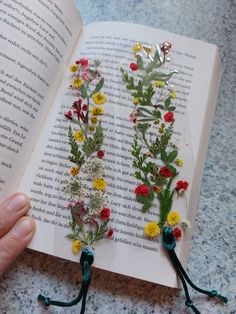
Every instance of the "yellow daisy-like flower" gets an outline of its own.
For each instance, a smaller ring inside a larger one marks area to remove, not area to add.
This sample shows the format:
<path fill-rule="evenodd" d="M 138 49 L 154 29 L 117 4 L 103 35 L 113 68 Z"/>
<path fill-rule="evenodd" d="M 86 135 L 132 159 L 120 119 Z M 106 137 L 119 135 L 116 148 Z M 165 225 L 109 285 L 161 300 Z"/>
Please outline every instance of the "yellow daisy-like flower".
<path fill-rule="evenodd" d="M 70 66 L 70 71 L 73 73 L 77 71 L 78 67 L 78 65 L 76 64 L 74 64 Z"/>
<path fill-rule="evenodd" d="M 102 104 L 106 101 L 106 97 L 105 94 L 101 93 L 102 92 L 98 92 L 94 94 L 93 99 L 95 103 L 96 104 L 100 105 Z"/>
<path fill-rule="evenodd" d="M 73 79 L 72 83 L 72 87 L 77 88 L 81 87 L 82 83 L 83 85 L 83 80 L 77 77 Z"/>
<path fill-rule="evenodd" d="M 133 50 L 136 52 L 140 52 L 142 49 L 142 45 L 140 43 L 136 43 L 133 47 Z"/>
<path fill-rule="evenodd" d="M 133 100 L 133 104 L 136 105 L 138 105 L 139 101 L 139 98 L 134 98 Z"/>
<path fill-rule="evenodd" d="M 167 221 L 169 225 L 173 225 L 177 224 L 180 220 L 181 218 L 178 212 L 174 211 L 172 211 L 168 214 L 167 219 Z"/>
<path fill-rule="evenodd" d="M 158 119 L 154 121 L 154 124 L 159 124 L 160 122 L 160 120 Z"/>
<path fill-rule="evenodd" d="M 176 98 L 176 94 L 173 92 L 172 91 L 169 95 L 169 96 L 171 99 L 175 99 Z"/>
<path fill-rule="evenodd" d="M 94 107 L 96 108 L 92 108 L 90 114 L 91 112 L 92 117 L 93 116 L 103 115 L 104 111 L 103 108 L 99 107 Z"/>
<path fill-rule="evenodd" d="M 146 235 L 150 237 L 154 237 L 153 238 L 160 234 L 161 230 L 157 222 L 152 221 L 152 222 L 147 223 L 144 229 L 145 236 Z"/>
<path fill-rule="evenodd" d="M 82 247 L 81 241 L 79 240 L 75 240 L 74 242 L 73 240 L 72 246 L 72 250 L 74 254 L 78 254 L 79 250 L 80 251 Z"/>
<path fill-rule="evenodd" d="M 107 184 L 106 180 L 102 178 L 97 178 L 99 179 L 95 179 L 93 182 L 93 187 L 98 190 L 104 190 L 106 188 Z"/>
<path fill-rule="evenodd" d="M 80 169 L 77 167 L 72 167 L 70 170 L 71 175 L 76 176 L 79 172 Z"/>
<path fill-rule="evenodd" d="M 82 131 L 79 130 L 75 132 L 74 135 L 75 139 L 80 142 L 83 142 L 84 138 L 84 135 Z"/>
<path fill-rule="evenodd" d="M 88 127 L 89 132 L 94 132 L 95 128 L 92 124 L 91 126 Z"/>
<path fill-rule="evenodd" d="M 155 86 L 158 88 L 163 88 L 165 85 L 165 83 L 159 80 L 155 82 Z"/>
<path fill-rule="evenodd" d="M 98 123 L 98 118 L 94 116 L 92 117 L 91 117 L 90 121 L 93 125 L 94 124 Z"/>
<path fill-rule="evenodd" d="M 183 165 L 183 160 L 181 159 L 177 159 L 175 162 L 177 166 L 182 167 Z"/>

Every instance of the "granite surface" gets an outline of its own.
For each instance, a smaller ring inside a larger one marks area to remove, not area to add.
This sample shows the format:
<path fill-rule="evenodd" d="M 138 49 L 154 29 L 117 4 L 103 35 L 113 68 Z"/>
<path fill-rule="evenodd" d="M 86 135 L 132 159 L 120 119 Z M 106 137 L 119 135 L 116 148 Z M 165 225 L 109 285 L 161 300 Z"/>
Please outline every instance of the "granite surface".
<path fill-rule="evenodd" d="M 236 183 L 235 179 L 236 167 L 236 101 L 235 96 L 236 74 L 236 0 L 167 0 L 163 1 L 155 0 L 95 0 L 77 0 L 85 24 L 97 21 L 125 21 L 143 24 L 166 30 L 213 43 L 219 47 L 224 69 L 212 132 L 205 166 L 195 230 L 187 268 L 193 280 L 203 287 L 216 287 L 223 294 L 229 297 L 229 302 L 227 306 L 191 291 L 192 299 L 202 313 L 227 313 L 231 314 L 236 313 L 236 234 L 235 230 L 236 216 Z M 32 251 L 25 251 L 0 282 L 0 313 L 79 313 L 79 306 L 66 309 L 52 308 L 45 310 L 36 301 L 39 290 L 64 301 L 66 295 L 69 299 L 76 296 L 80 280 L 80 269 L 76 264 Z M 184 292 L 171 289 L 104 271 L 94 270 L 93 277 L 87 303 L 87 314 L 104 314 L 109 313 L 120 314 L 141 314 L 160 313 L 176 314 L 193 313 L 184 306 Z"/>

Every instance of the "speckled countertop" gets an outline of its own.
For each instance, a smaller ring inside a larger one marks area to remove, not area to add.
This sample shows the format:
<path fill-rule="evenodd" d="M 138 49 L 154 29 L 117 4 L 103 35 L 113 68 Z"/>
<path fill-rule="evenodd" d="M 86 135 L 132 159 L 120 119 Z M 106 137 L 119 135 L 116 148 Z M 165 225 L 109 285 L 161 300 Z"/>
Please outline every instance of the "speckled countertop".
<path fill-rule="evenodd" d="M 235 178 L 236 168 L 236 101 L 235 97 L 236 75 L 236 0 L 167 0 L 163 1 L 155 0 L 76 0 L 85 24 L 97 21 L 125 21 L 143 24 L 166 30 L 209 42 L 218 45 L 224 66 L 224 70 L 222 80 L 204 173 L 199 204 L 199 209 L 188 264 L 188 270 L 191 274 L 192 279 L 198 282 L 202 287 L 215 287 L 229 297 L 228 305 L 224 306 L 215 300 L 209 300 L 204 296 L 191 292 L 192 297 L 196 305 L 202 313 L 224 313 L 231 314 L 236 313 L 236 234 L 235 230 L 236 218 L 236 182 Z M 24 252 L 14 265 L 0 281 L 0 313 L 79 313 L 79 306 L 66 309 L 52 308 L 45 310 L 36 301 L 40 288 L 62 300 L 75 297 L 81 277 L 78 265 L 49 256 L 28 250 Z M 104 314 L 108 313 L 121 314 L 140 314 L 159 313 L 177 314 L 192 313 L 184 306 L 184 293 L 157 285 L 94 269 L 93 277 L 87 303 L 87 314 Z"/>

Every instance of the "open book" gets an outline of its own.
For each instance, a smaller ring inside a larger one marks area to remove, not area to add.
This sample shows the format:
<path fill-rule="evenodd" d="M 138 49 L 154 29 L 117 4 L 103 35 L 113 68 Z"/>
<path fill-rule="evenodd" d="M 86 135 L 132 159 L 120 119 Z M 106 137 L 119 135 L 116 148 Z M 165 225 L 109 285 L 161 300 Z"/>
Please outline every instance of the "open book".
<path fill-rule="evenodd" d="M 177 93 L 176 105 L 180 123 L 176 128 L 176 134 L 178 141 L 189 148 L 188 166 L 184 171 L 191 185 L 187 195 L 188 207 L 181 212 L 193 223 L 195 216 L 200 184 L 220 79 L 221 67 L 217 46 L 144 26 L 114 22 L 96 23 L 83 27 L 80 16 L 72 1 L 64 0 L 7 1 L 3 0 L 0 4 L 0 159 L 0 199 L 17 190 L 23 191 L 29 194 L 32 200 L 31 216 L 36 220 L 37 230 L 29 248 L 78 262 L 78 257 L 73 255 L 70 241 L 65 236 L 68 232 L 69 214 L 65 207 L 67 198 L 61 191 L 61 184 L 68 176 L 68 124 L 64 117 L 64 113 L 74 100 L 68 88 L 70 81 L 69 64 L 82 57 L 101 60 L 105 79 L 104 91 L 108 98 L 104 117 L 106 164 L 109 202 L 112 213 L 110 221 L 115 231 L 114 240 L 104 239 L 96 244 L 95 267 L 173 287 L 178 285 L 175 272 L 162 249 L 159 241 L 150 241 L 143 236 L 143 228 L 146 221 L 134 196 L 135 180 L 133 174 L 130 144 L 132 139 L 132 127 L 128 118 L 132 109 L 130 97 L 121 80 L 120 67 L 125 67 L 131 60 L 131 47 L 137 42 L 144 42 L 153 45 L 169 40 L 173 45 L 171 66 L 180 72 L 173 80 Z M 176 251 L 182 263 L 186 264 L 191 237 L 190 233 L 178 243 Z M 178 211 L 183 204 L 178 201 Z"/>

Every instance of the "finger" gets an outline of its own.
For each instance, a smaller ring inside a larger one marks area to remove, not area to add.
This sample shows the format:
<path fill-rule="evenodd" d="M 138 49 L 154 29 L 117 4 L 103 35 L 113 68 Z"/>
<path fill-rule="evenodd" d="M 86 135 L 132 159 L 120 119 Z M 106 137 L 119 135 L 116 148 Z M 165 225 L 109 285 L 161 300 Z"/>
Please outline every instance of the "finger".
<path fill-rule="evenodd" d="M 8 267 L 30 242 L 33 236 L 35 229 L 35 224 L 33 220 L 28 217 L 22 217 L 16 224 L 5 236 L 0 239 L 0 278 L 3 273 Z"/>
<path fill-rule="evenodd" d="M 15 224 L 19 219 L 20 217 L 25 216 L 25 215 L 29 209 L 30 205 L 30 201 L 28 196 L 26 194 L 22 193 L 15 193 L 6 199 L 0 206 L 0 238 L 8 232 Z"/>

